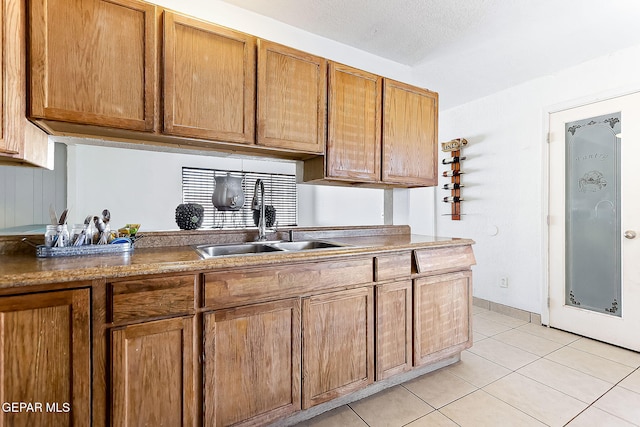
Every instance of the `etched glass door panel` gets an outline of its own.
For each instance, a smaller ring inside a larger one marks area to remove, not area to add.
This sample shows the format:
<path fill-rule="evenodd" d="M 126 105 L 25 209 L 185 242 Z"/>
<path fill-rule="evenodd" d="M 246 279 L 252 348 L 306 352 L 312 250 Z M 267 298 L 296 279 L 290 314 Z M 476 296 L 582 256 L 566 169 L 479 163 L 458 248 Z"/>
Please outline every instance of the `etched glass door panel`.
<path fill-rule="evenodd" d="M 548 297 L 542 309 L 542 322 L 553 327 L 636 351 L 640 351 L 640 261 L 640 200 L 640 92 L 596 101 L 549 113 L 548 164 L 549 168 L 548 207 Z"/>
<path fill-rule="evenodd" d="M 565 123 L 566 156 L 565 207 L 565 263 L 565 304 L 621 317 L 621 270 L 620 163 L 620 139 L 615 136 L 621 132 L 621 113 L 610 114 Z"/>

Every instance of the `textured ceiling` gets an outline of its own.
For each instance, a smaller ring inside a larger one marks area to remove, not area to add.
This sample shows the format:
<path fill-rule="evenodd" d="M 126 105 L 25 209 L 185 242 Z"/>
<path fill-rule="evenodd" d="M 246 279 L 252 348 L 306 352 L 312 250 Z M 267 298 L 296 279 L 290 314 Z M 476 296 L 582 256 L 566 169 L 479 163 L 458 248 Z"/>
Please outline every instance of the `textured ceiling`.
<path fill-rule="evenodd" d="M 636 0 L 333 0 L 222 0 L 229 3 L 318 35 L 331 39 L 411 67 L 416 71 L 416 81 L 440 93 L 441 109 L 449 108 L 543 75 L 547 75 L 590 59 L 608 54 L 627 47 L 640 44 L 640 1 Z"/>

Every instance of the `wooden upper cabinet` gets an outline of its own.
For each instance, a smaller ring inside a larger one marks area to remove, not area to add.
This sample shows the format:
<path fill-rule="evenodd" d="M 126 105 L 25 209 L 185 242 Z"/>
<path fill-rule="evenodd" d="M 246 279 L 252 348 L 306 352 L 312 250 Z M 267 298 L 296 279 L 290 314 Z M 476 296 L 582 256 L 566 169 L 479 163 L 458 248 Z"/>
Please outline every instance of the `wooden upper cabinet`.
<path fill-rule="evenodd" d="M 0 426 L 91 426 L 91 378 L 90 289 L 80 289 L 4 297 L 0 297 L 0 375 L 2 382 L 0 392 L 3 402 L 40 403 L 42 409 L 31 412 L 0 412 Z"/>
<path fill-rule="evenodd" d="M 0 3 L 0 36 L 2 37 L 0 40 L 0 154 L 4 155 L 9 154 L 14 154 L 17 152 L 10 149 L 8 141 L 6 139 L 5 131 L 4 106 L 5 102 L 4 91 L 4 87 L 6 79 L 5 76 L 5 48 L 4 44 L 5 38 L 5 5 L 8 1 L 2 0 Z"/>
<path fill-rule="evenodd" d="M 380 132 L 381 120 L 382 77 L 343 65 L 329 62 L 328 133 L 326 156 L 326 174 L 327 178 L 344 179 L 349 181 L 378 182 L 381 178 L 380 170 L 381 144 L 381 136 Z"/>
<path fill-rule="evenodd" d="M 53 143 L 49 143 L 47 135 L 26 119 L 26 113 L 27 108 L 26 89 L 27 85 L 26 44 L 26 27 L 27 17 L 26 2 L 22 0 L 0 0 L 0 156 L 0 164 L 20 164 L 53 168 Z"/>
<path fill-rule="evenodd" d="M 326 132 L 327 63 L 325 59 L 281 45 L 263 40 L 258 40 L 258 55 L 257 144 L 265 146 L 318 154 L 324 152 Z"/>
<path fill-rule="evenodd" d="M 164 11 L 164 94 L 163 98 L 164 124 L 163 132 L 172 135 L 209 139 L 220 141 L 253 144 L 255 135 L 255 61 L 256 39 L 252 36 L 182 15 Z"/>
<path fill-rule="evenodd" d="M 155 125 L 157 81 L 156 43 L 158 26 L 155 6 L 146 2 L 130 0 L 48 0 L 29 2 L 30 12 L 30 107 L 29 114 L 32 119 L 41 119 L 141 131 L 152 131 Z"/>
<path fill-rule="evenodd" d="M 384 79 L 382 143 L 382 181 L 392 184 L 396 183 L 411 186 L 432 186 L 437 185 L 437 131 L 438 107 L 438 94 L 430 91 L 388 79 Z"/>

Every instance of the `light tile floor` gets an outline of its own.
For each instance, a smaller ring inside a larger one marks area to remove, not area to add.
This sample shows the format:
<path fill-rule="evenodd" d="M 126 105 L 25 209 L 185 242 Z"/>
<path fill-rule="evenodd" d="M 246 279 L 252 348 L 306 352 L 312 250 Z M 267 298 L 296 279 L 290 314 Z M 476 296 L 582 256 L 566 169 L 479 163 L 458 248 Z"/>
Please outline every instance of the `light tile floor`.
<path fill-rule="evenodd" d="M 462 353 L 460 362 L 321 415 L 297 425 L 307 427 L 362 427 L 491 426 L 562 426 L 579 427 L 640 426 L 640 354 L 561 331 L 528 323 L 474 306 L 474 346 Z"/>

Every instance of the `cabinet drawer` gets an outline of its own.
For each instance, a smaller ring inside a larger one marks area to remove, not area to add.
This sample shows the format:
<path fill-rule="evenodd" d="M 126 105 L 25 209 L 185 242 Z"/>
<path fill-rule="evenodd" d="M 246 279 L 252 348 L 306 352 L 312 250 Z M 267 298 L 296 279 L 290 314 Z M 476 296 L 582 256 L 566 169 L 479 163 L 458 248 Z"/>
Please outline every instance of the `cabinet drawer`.
<path fill-rule="evenodd" d="M 373 258 L 367 258 L 332 261 L 311 262 L 302 264 L 275 266 L 248 270 L 210 273 L 205 275 L 204 282 L 204 303 L 207 308 L 221 308 L 291 296 L 299 296 L 329 289 L 338 288 L 370 283 L 373 281 Z"/>
<path fill-rule="evenodd" d="M 375 281 L 382 281 L 405 277 L 410 277 L 411 273 L 411 252 L 406 253 L 390 254 L 381 255 L 374 258 L 374 275 Z"/>
<path fill-rule="evenodd" d="M 194 295 L 196 275 L 166 277 L 146 278 L 110 283 L 108 293 L 110 298 L 111 322 L 125 322 L 157 317 L 194 313 Z"/>
<path fill-rule="evenodd" d="M 417 273 L 423 273 L 438 271 L 444 272 L 463 269 L 467 269 L 476 264 L 475 258 L 471 246 L 456 246 L 451 247 L 428 249 L 420 249 L 414 251 L 416 263 Z"/>

